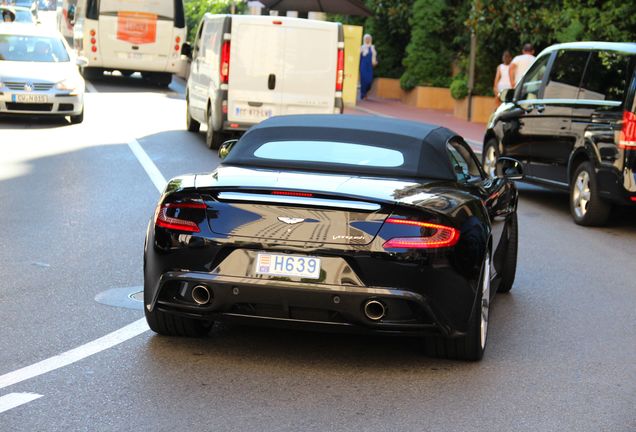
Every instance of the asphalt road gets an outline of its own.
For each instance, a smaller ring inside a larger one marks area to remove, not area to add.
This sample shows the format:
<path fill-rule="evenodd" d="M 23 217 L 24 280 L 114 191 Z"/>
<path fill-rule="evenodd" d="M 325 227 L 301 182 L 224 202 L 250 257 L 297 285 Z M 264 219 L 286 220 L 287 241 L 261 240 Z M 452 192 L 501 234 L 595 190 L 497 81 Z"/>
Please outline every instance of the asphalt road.
<path fill-rule="evenodd" d="M 111 77 L 93 84 L 97 92 L 87 94 L 85 123 L 71 126 L 57 121 L 0 118 L 0 218 L 2 225 L 0 256 L 0 412 L 0 431 L 245 431 L 256 430 L 279 431 L 636 431 L 636 211 L 618 211 L 609 228 L 580 228 L 570 221 L 566 195 L 521 185 L 519 262 L 516 282 L 511 294 L 498 296 L 492 310 L 488 349 L 480 364 L 445 361 L 424 357 L 418 339 L 350 336 L 218 325 L 207 339 L 195 340 L 161 337 L 147 331 L 80 360 L 46 372 L 46 366 L 67 357 L 53 357 L 95 340 L 142 318 L 141 304 L 125 297 L 142 289 L 142 240 L 159 193 L 128 144 L 136 140 L 166 179 L 187 172 L 209 172 L 219 163 L 216 155 L 205 147 L 203 135 L 185 132 L 183 86 L 175 81 L 169 90 L 160 90 L 133 78 Z M 34 375 L 7 382 L 12 372 L 41 361 Z"/>

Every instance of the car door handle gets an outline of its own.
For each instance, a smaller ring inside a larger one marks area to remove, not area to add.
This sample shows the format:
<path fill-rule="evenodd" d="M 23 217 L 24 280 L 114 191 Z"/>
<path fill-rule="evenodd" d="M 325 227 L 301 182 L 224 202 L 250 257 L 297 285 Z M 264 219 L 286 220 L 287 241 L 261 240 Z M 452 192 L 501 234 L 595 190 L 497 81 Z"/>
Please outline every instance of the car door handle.
<path fill-rule="evenodd" d="M 276 78 L 275 74 L 270 74 L 268 78 L 268 89 L 273 90 L 275 89 L 276 83 Z"/>
<path fill-rule="evenodd" d="M 251 107 L 260 107 L 264 104 L 261 102 L 248 101 L 248 105 Z"/>

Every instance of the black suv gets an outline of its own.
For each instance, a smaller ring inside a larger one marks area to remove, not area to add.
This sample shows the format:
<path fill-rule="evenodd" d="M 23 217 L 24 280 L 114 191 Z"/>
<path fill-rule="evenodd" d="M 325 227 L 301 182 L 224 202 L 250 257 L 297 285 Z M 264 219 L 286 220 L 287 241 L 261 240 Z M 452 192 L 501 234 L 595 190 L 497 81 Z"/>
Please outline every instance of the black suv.
<path fill-rule="evenodd" d="M 502 92 L 501 98 L 504 103 L 493 113 L 488 125 L 483 148 L 483 166 L 490 175 L 494 174 L 496 160 L 500 156 L 514 157 L 524 164 L 525 180 L 546 186 L 569 190 L 571 215 L 576 223 L 582 225 L 602 225 L 607 221 L 612 204 L 636 205 L 636 106 L 635 102 L 636 82 L 636 43 L 579 42 L 554 45 L 542 51 L 515 89 Z"/>

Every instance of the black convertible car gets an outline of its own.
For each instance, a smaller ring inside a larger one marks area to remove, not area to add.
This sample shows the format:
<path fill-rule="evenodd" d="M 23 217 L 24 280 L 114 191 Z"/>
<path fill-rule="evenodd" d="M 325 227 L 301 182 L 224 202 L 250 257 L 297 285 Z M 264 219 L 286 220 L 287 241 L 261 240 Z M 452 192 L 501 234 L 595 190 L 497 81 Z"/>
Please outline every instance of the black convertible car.
<path fill-rule="evenodd" d="M 521 166 L 515 159 L 501 158 L 497 165 L 502 176 L 488 177 L 468 145 L 455 133 L 443 127 L 398 120 L 360 116 L 302 116 L 274 117 L 250 129 L 240 140 L 225 142 L 219 151 L 222 162 L 213 173 L 182 176 L 171 180 L 161 198 L 147 232 L 144 261 L 144 293 L 146 318 L 152 330 L 165 335 L 204 336 L 217 320 L 272 325 L 291 325 L 311 328 L 422 335 L 430 355 L 475 361 L 482 357 L 486 342 L 489 308 L 496 292 L 509 292 L 515 276 L 517 247 L 517 191 L 511 179 L 522 178 Z"/>

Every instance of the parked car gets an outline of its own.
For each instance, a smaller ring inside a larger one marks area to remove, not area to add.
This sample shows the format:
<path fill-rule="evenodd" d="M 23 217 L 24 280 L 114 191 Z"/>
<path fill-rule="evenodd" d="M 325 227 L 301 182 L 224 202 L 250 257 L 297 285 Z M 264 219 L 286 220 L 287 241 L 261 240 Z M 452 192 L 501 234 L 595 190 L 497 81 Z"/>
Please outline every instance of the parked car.
<path fill-rule="evenodd" d="M 31 10 L 25 7 L 15 6 L 10 6 L 0 5 L 0 14 L 4 15 L 4 11 L 9 11 L 14 18 L 13 22 L 20 23 L 29 23 L 34 24 L 38 23 L 37 18 L 33 15 Z"/>
<path fill-rule="evenodd" d="M 206 14 L 199 25 L 193 49 L 186 48 L 184 53 L 192 59 L 186 94 L 187 130 L 198 133 L 201 124 L 207 125 L 206 143 L 211 148 L 217 148 L 227 136 L 227 132 L 243 131 L 269 117 L 287 114 L 330 114 L 343 112 L 342 89 L 344 74 L 344 38 L 342 26 L 337 23 L 282 17 L 241 15 L 237 16 Z"/>
<path fill-rule="evenodd" d="M 569 190 L 571 215 L 576 223 L 582 225 L 602 225 L 607 221 L 612 205 L 636 205 L 636 107 L 635 103 L 636 81 L 636 43 L 579 42 L 554 45 L 542 51 L 516 88 L 502 93 L 502 104 L 491 117 L 484 140 L 483 165 L 490 174 L 494 173 L 496 160 L 500 156 L 513 156 L 524 164 L 525 180 L 545 186 Z"/>
<path fill-rule="evenodd" d="M 471 149 L 460 136 L 443 127 L 386 118 L 342 115 L 296 115 L 271 118 L 252 128 L 237 141 L 226 141 L 218 151 L 223 163 L 212 173 L 184 176 L 171 180 L 161 197 L 147 231 L 144 259 L 144 309 L 149 326 L 157 333 L 178 336 L 204 336 L 215 321 L 237 321 L 266 325 L 284 325 L 360 332 L 428 335 L 426 345 L 431 355 L 468 360 L 480 360 L 486 345 L 490 304 L 496 293 L 511 290 L 516 272 L 517 240 L 517 190 L 510 178 L 486 176 Z M 521 179 L 521 165 L 510 158 L 498 162 L 505 175 Z"/>
<path fill-rule="evenodd" d="M 0 114 L 25 115 L 70 116 L 71 123 L 79 123 L 83 122 L 84 106 L 84 91 L 85 83 L 78 70 L 78 64 L 85 64 L 83 58 L 76 59 L 61 35 L 56 31 L 52 31 L 43 26 L 15 23 L 2 23 L 0 27 Z"/>

